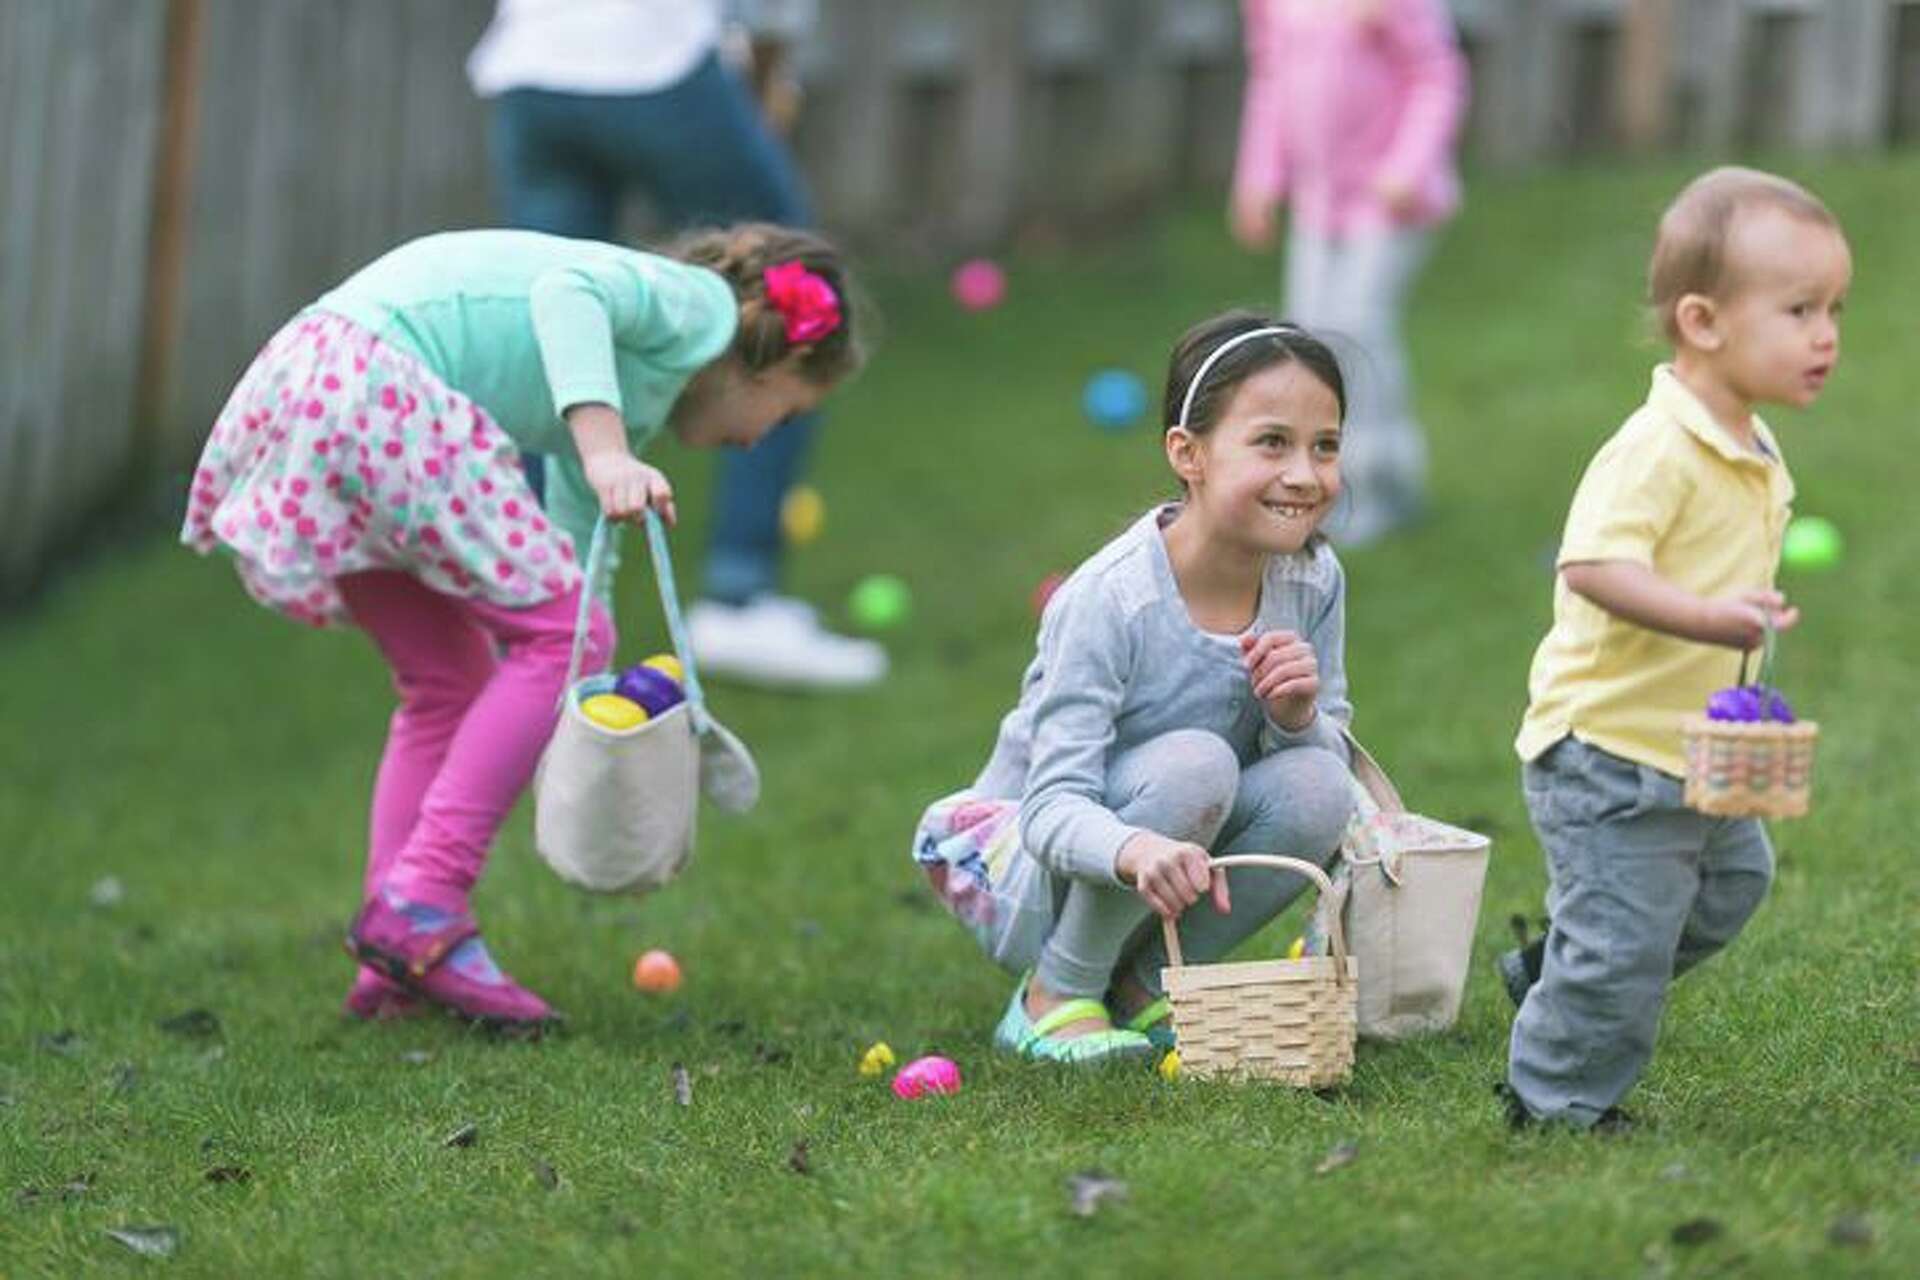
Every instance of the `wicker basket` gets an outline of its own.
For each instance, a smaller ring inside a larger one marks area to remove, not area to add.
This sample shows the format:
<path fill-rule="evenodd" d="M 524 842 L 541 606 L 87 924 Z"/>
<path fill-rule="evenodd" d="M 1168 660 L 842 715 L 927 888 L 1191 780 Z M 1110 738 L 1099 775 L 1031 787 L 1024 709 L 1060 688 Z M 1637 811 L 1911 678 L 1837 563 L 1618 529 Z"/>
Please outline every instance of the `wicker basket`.
<path fill-rule="evenodd" d="M 1782 818 L 1802 816 L 1809 811 L 1813 758 L 1820 727 L 1810 720 L 1790 723 L 1716 721 L 1702 714 L 1685 719 L 1682 729 L 1686 767 L 1684 802 L 1696 811 L 1715 816 Z M 1771 693 L 1777 634 L 1770 624 L 1764 629 L 1759 687 Z M 1743 655 L 1740 680 L 1745 687 L 1749 655 Z"/>
<path fill-rule="evenodd" d="M 1699 812 L 1719 816 L 1782 818 L 1803 816 L 1809 811 L 1813 760 L 1819 729 L 1816 722 L 1803 721 L 1787 724 L 1772 722 L 1752 723 L 1717 721 L 1698 714 L 1685 720 L 1683 731 L 1686 760 L 1685 803 Z"/>
<path fill-rule="evenodd" d="M 1225 1076 L 1276 1081 L 1316 1090 L 1343 1084 L 1351 1075 L 1356 1035 L 1357 965 L 1347 954 L 1344 936 L 1336 915 L 1328 934 L 1331 955 L 1244 963 L 1184 966 L 1175 922 L 1163 920 L 1169 964 L 1161 976 L 1172 1010 L 1182 1076 L 1203 1077 Z M 1331 892 L 1330 880 L 1320 867 L 1298 859 L 1265 855 L 1234 855 L 1214 859 L 1214 867 L 1253 865 L 1292 871 L 1312 879 L 1321 894 Z"/>

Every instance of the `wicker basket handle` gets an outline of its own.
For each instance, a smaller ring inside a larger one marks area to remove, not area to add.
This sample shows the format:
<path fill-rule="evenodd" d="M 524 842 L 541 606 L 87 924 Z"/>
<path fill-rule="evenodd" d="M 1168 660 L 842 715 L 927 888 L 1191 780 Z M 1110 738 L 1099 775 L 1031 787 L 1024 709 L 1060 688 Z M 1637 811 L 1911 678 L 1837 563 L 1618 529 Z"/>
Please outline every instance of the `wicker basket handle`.
<path fill-rule="evenodd" d="M 1772 681 L 1777 649 L 1777 633 L 1773 625 L 1771 612 L 1762 611 L 1763 634 L 1761 663 L 1758 675 L 1758 687 L 1770 690 L 1774 688 Z M 1752 657 L 1752 650 L 1742 650 L 1739 684 L 1742 688 L 1748 685 L 1749 664 Z"/>
<path fill-rule="evenodd" d="M 1321 895 L 1331 895 L 1334 890 L 1331 880 L 1321 867 L 1309 861 L 1277 855 L 1241 854 L 1214 858 L 1211 865 L 1216 869 L 1239 865 L 1266 867 L 1298 873 L 1312 881 Z M 1331 955 L 1335 962 L 1336 981 L 1344 985 L 1347 979 L 1347 953 L 1342 924 L 1337 913 L 1329 913 L 1328 930 Z M 1169 967 L 1178 968 L 1184 964 L 1178 933 L 1177 923 L 1174 919 L 1162 917 L 1162 924 Z"/>

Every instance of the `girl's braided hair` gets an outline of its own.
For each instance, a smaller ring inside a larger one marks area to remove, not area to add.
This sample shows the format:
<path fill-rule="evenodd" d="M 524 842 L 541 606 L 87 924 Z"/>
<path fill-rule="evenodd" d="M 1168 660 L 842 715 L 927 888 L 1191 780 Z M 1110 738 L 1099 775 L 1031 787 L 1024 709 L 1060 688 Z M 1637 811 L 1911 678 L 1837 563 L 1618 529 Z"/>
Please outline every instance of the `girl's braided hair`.
<path fill-rule="evenodd" d="M 666 252 L 681 261 L 711 269 L 727 280 L 739 301 L 740 317 L 731 352 L 749 372 L 759 373 L 776 365 L 797 347 L 806 349 L 797 368 L 808 381 L 823 387 L 833 385 L 860 368 L 866 355 L 856 335 L 865 307 L 852 291 L 850 275 L 837 248 L 811 232 L 765 223 L 744 223 L 690 232 L 671 242 Z M 785 317 L 768 300 L 765 274 L 767 268 L 797 262 L 829 285 L 839 305 L 840 321 L 830 332 L 809 342 L 789 343 Z"/>

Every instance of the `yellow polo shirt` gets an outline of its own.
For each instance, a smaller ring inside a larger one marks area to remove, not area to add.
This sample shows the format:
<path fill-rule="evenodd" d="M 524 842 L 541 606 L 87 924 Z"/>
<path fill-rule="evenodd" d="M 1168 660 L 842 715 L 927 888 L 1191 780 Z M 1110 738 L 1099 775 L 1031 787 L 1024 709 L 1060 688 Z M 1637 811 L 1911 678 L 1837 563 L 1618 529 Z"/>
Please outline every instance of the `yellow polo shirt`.
<path fill-rule="evenodd" d="M 1765 452 L 1746 449 L 1725 432 L 1666 364 L 1654 370 L 1649 399 L 1598 452 L 1578 485 L 1556 562 L 1627 561 L 1646 566 L 1676 586 L 1710 599 L 1772 586 L 1794 489 L 1773 434 L 1756 416 L 1753 429 Z M 1522 760 L 1531 760 L 1567 734 L 1601 749 L 1675 775 L 1684 773 L 1680 728 L 1682 717 L 1702 710 L 1710 693 L 1737 682 L 1741 656 L 1731 649 L 1676 638 L 1618 618 L 1571 590 L 1562 576 L 1555 585 L 1553 626 L 1536 652 L 1529 679 L 1530 701 L 1515 746 Z"/>

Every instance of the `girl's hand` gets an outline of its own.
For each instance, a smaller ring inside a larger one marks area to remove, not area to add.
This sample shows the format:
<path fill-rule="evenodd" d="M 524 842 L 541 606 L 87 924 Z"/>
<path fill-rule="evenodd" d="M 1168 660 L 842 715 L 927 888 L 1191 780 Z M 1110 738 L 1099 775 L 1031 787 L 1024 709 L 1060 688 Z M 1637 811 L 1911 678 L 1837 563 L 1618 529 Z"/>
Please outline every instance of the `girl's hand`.
<path fill-rule="evenodd" d="M 1223 915 L 1231 911 L 1226 872 L 1213 868 L 1208 852 L 1197 844 L 1175 841 L 1149 831 L 1138 832 L 1121 847 L 1114 866 L 1119 878 L 1132 886 L 1158 915 L 1173 920 L 1211 889 L 1214 908 Z"/>
<path fill-rule="evenodd" d="M 1770 618 L 1775 632 L 1790 630 L 1799 621 L 1799 609 L 1787 606 L 1783 595 L 1774 590 L 1748 590 L 1729 597 L 1706 601 L 1702 625 L 1703 636 L 1713 642 L 1746 651 L 1763 644 L 1766 622 Z"/>
<path fill-rule="evenodd" d="M 1231 234 L 1242 247 L 1252 251 L 1263 251 L 1271 248 L 1275 241 L 1275 206 L 1273 201 L 1262 198 L 1235 194 L 1230 203 L 1228 222 Z"/>
<path fill-rule="evenodd" d="M 1418 209 L 1418 193 L 1412 185 L 1397 179 L 1381 178 L 1374 182 L 1374 193 L 1396 222 L 1407 222 Z"/>
<path fill-rule="evenodd" d="M 602 513 L 611 520 L 636 520 L 649 506 L 658 512 L 670 527 L 677 519 L 671 484 L 662 472 L 640 461 L 626 451 L 610 451 L 593 454 L 583 459 L 584 474 L 599 500 Z"/>
<path fill-rule="evenodd" d="M 1316 656 L 1311 646 L 1294 632 L 1279 630 L 1241 637 L 1243 659 L 1256 695 L 1264 703 L 1271 720 L 1291 732 L 1301 731 L 1311 724 L 1317 712 L 1317 698 L 1320 688 Z"/>

